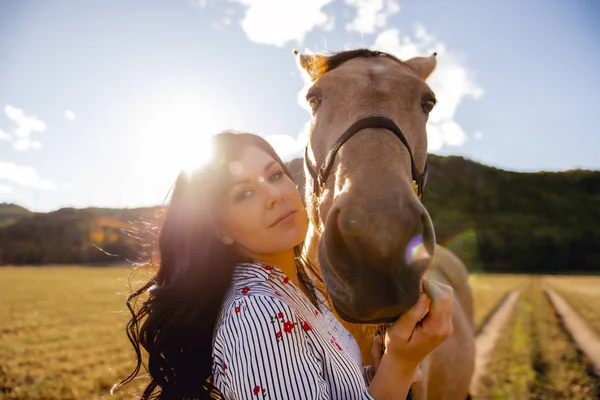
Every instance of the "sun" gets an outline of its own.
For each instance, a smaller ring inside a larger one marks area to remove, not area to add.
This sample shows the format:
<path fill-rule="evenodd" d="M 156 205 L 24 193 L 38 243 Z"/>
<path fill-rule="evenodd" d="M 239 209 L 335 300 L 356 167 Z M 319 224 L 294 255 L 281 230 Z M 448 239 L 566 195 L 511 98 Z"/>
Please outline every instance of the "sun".
<path fill-rule="evenodd" d="M 156 178 L 173 179 L 182 171 L 190 171 L 206 163 L 212 156 L 210 141 L 211 136 L 225 129 L 231 129 L 235 128 L 228 125 L 226 119 L 221 113 L 202 102 L 183 99 L 163 99 L 162 104 L 154 104 L 145 116 L 142 131 L 147 154 L 146 160 L 156 163 L 152 169 L 156 171 L 161 171 L 162 176 Z"/>

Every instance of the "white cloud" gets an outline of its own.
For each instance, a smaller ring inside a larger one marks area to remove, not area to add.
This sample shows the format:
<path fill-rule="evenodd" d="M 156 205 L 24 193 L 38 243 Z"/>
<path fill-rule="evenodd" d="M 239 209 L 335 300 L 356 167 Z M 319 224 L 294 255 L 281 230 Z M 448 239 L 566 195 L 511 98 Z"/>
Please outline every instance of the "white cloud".
<path fill-rule="evenodd" d="M 49 180 L 41 178 L 33 167 L 24 166 L 20 166 L 10 162 L 4 162 L 0 161 L 0 179 L 9 181 L 24 186 L 28 186 L 45 190 L 56 190 L 57 186 L 55 183 Z"/>
<path fill-rule="evenodd" d="M 18 125 L 17 129 L 13 132 L 17 138 L 26 138 L 30 136 L 32 132 L 41 132 L 45 131 L 46 127 L 45 123 L 34 116 L 32 117 L 28 117 L 24 114 L 23 110 L 7 105 L 4 110 L 7 117 Z"/>
<path fill-rule="evenodd" d="M 76 119 L 76 115 L 75 114 L 72 110 L 68 109 L 64 111 L 64 114 L 65 118 L 69 120 L 74 120 Z"/>
<path fill-rule="evenodd" d="M 461 146 L 468 140 L 468 136 L 460 125 L 454 120 L 458 107 L 464 98 L 469 97 L 477 99 L 483 95 L 483 90 L 476 81 L 474 76 L 465 66 L 464 58 L 447 50 L 444 42 L 436 41 L 434 36 L 428 33 L 422 25 L 418 25 L 415 30 L 414 39 L 406 35 L 401 35 L 397 29 L 389 29 L 382 32 L 377 36 L 372 48 L 390 53 L 402 59 L 406 59 L 416 56 L 428 55 L 434 52 L 438 53 L 437 58 L 438 64 L 435 70 L 427 82 L 436 94 L 438 103 L 431 115 L 427 126 L 429 143 L 428 147 L 430 152 L 438 151 L 445 146 Z M 481 137 L 482 133 L 476 133 Z"/>
<path fill-rule="evenodd" d="M 197 6 L 201 8 L 205 8 L 208 4 L 208 0 L 190 0 L 190 3 L 193 5 Z"/>
<path fill-rule="evenodd" d="M 9 194 L 13 193 L 13 188 L 10 186 L 0 183 L 0 193 L 3 194 Z"/>
<path fill-rule="evenodd" d="M 444 138 L 442 133 L 438 126 L 429 124 L 427 127 L 428 151 L 428 152 L 432 152 L 437 151 L 444 146 Z"/>
<path fill-rule="evenodd" d="M 295 158 L 304 157 L 304 149 L 307 144 L 311 121 L 308 121 L 302 128 L 296 139 L 288 135 L 268 135 L 264 137 L 273 147 L 282 160 L 285 162 L 289 161 Z"/>
<path fill-rule="evenodd" d="M 388 18 L 400 11 L 400 5 L 394 0 L 345 0 L 346 4 L 356 9 L 356 16 L 354 20 L 346 25 L 346 30 L 360 32 L 364 34 L 373 34 L 378 29 L 384 28 L 387 24 Z"/>
<path fill-rule="evenodd" d="M 34 140 L 27 138 L 18 138 L 13 144 L 13 149 L 17 151 L 37 150 L 41 149 L 42 145 L 40 141 Z"/>
<path fill-rule="evenodd" d="M 474 137 L 476 139 L 481 139 L 483 136 L 483 132 L 479 131 L 477 132 L 475 132 Z"/>
<path fill-rule="evenodd" d="M 9 134 L 0 130 L 0 141 L 14 142 L 13 141 L 13 137 Z"/>
<path fill-rule="evenodd" d="M 232 0 L 245 7 L 245 15 L 242 21 L 241 25 L 248 39 L 253 42 L 281 47 L 290 42 L 302 43 L 306 35 L 316 27 L 321 27 L 329 30 L 333 29 L 332 20 L 321 9 L 334 0 Z"/>

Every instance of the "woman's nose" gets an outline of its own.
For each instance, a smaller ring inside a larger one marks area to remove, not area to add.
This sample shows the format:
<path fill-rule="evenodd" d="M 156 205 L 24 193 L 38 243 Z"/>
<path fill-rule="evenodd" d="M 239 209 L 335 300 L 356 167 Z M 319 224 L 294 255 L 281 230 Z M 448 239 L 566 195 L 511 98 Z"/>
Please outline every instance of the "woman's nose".
<path fill-rule="evenodd" d="M 266 182 L 265 187 L 265 188 L 267 203 L 268 208 L 271 209 L 277 202 L 282 200 L 283 198 L 283 191 L 275 185 L 267 183 Z"/>

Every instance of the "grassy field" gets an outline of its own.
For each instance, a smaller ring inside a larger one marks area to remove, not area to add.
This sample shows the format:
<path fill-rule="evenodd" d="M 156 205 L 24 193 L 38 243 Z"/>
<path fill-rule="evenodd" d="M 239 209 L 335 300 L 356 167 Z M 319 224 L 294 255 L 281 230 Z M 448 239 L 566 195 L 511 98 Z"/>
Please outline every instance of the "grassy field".
<path fill-rule="evenodd" d="M 134 365 L 133 352 L 124 332 L 124 326 L 129 316 L 124 304 L 125 298 L 129 291 L 128 281 L 129 268 L 46 267 L 42 268 L 0 268 L 0 395 L 0 399 L 130 399 L 141 392 L 144 379 L 126 387 L 112 398 L 108 392 L 114 383 L 128 374 Z M 555 398 L 549 394 L 564 393 L 568 384 L 582 396 L 573 398 L 586 398 L 594 386 L 580 366 L 577 353 L 559 328 L 555 316 L 536 288 L 525 296 L 505 333 L 490 375 L 486 378 L 490 395 L 513 393 L 541 393 L 537 398 Z M 508 275 L 472 275 L 470 280 L 475 298 L 475 317 L 477 326 L 481 324 L 507 292 L 523 284 L 528 277 Z M 540 375 L 535 368 L 542 368 L 545 372 Z M 492 398 L 530 398 L 509 396 Z"/>
<path fill-rule="evenodd" d="M 500 336 L 500 340 L 493 352 L 485 375 L 482 380 L 484 387 L 481 399 L 597 399 L 600 394 L 600 387 L 597 379 L 590 376 L 582 362 L 580 354 L 574 347 L 568 334 L 564 332 L 552 307 L 542 290 L 540 278 L 534 277 L 522 293 L 508 324 L 504 328 Z"/>
<path fill-rule="evenodd" d="M 596 333 L 600 336 L 600 301 L 600 276 L 550 276 L 545 278 L 545 282 L 567 301 L 571 306 L 589 325 Z"/>
<path fill-rule="evenodd" d="M 469 276 L 469 282 L 472 289 L 474 300 L 474 323 L 477 331 L 480 329 L 508 292 L 514 290 L 525 282 L 527 276 L 520 275 L 484 274 L 473 274 Z"/>
<path fill-rule="evenodd" d="M 124 328 L 128 315 L 124 303 L 126 295 L 129 291 L 127 280 L 129 271 L 124 268 L 110 268 L 47 267 L 43 268 L 10 268 L 0 269 L 0 341 L 0 399 L 89 399 L 110 398 L 108 392 L 114 383 L 129 373 L 134 364 L 133 353 L 125 334 Z M 138 388 L 132 386 L 115 398 L 133 398 L 126 393 L 139 392 Z"/>

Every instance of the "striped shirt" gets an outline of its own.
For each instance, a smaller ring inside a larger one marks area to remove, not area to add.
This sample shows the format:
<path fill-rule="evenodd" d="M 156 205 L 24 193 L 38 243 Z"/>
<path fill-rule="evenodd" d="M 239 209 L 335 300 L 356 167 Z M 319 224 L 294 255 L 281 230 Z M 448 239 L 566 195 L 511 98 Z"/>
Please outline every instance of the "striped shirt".
<path fill-rule="evenodd" d="M 303 292 L 277 267 L 255 263 L 237 265 L 230 291 L 226 295 L 216 327 L 213 342 L 213 373 L 214 383 L 226 399 L 373 399 L 366 389 L 369 383 L 367 368 L 363 368 L 360 350 L 352 335 L 340 324 L 323 300 L 320 310 L 315 308 Z"/>

